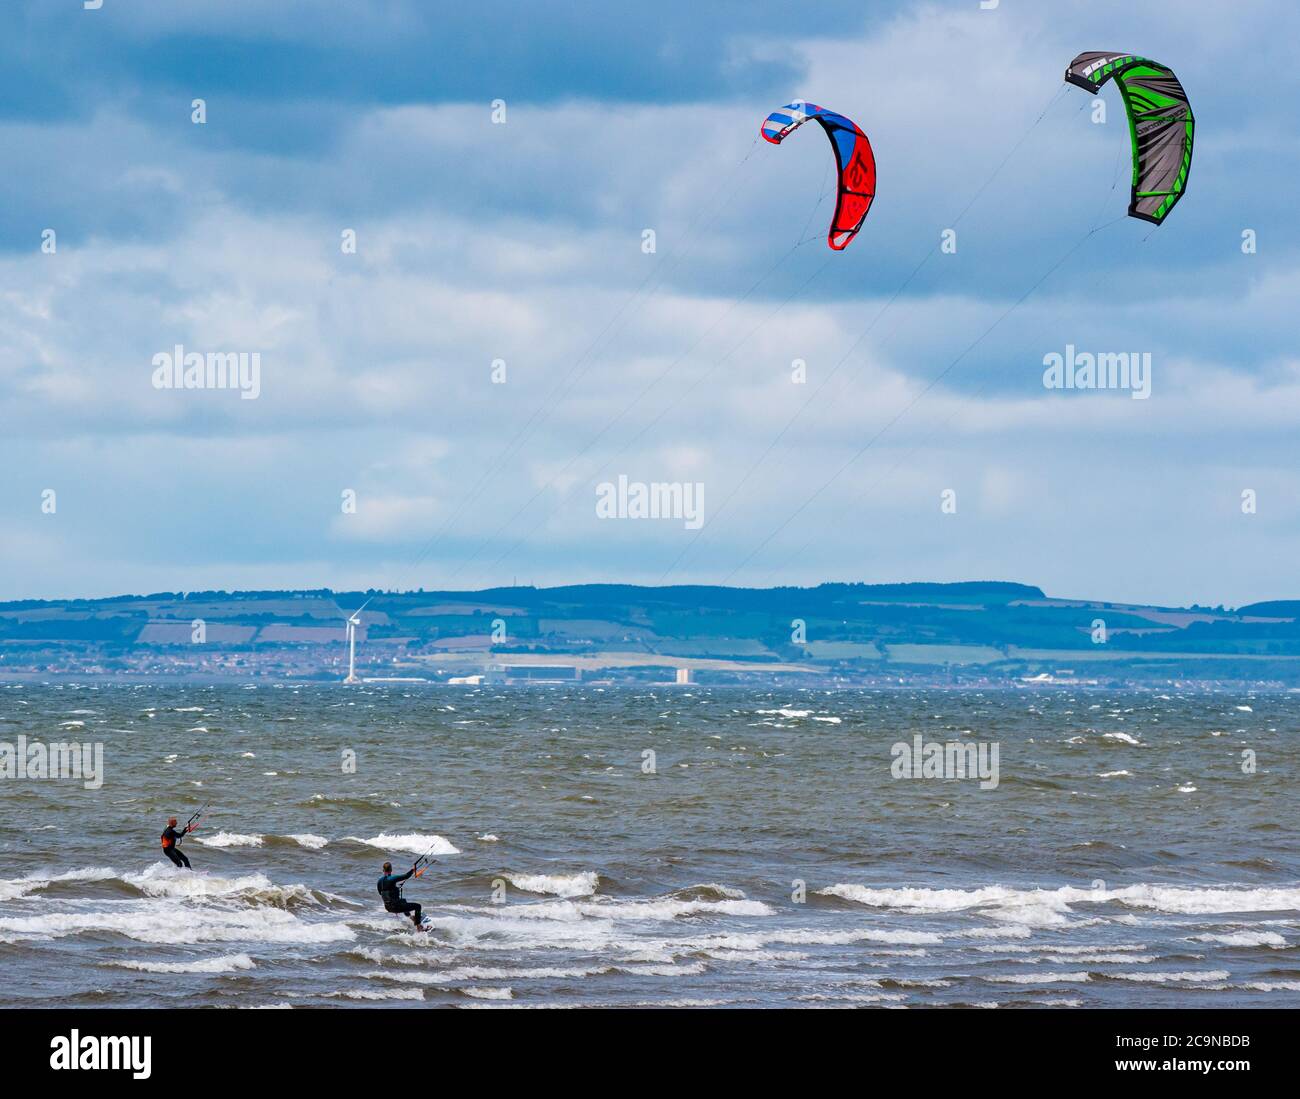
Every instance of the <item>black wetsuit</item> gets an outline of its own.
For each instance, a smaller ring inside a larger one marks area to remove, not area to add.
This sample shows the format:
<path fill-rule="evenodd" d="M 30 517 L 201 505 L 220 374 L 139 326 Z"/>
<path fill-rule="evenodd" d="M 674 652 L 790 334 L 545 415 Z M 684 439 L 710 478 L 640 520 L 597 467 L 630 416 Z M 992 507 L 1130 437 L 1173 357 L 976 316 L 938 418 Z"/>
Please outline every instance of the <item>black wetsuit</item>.
<path fill-rule="evenodd" d="M 180 841 L 186 833 L 185 829 L 178 829 L 170 825 L 162 832 L 163 847 L 164 853 L 176 867 L 192 868 L 187 856 L 179 848 Z"/>
<path fill-rule="evenodd" d="M 418 926 L 421 921 L 421 905 L 405 900 L 400 894 L 400 884 L 412 876 L 414 868 L 401 875 L 391 874 L 382 876 L 378 881 L 377 886 L 387 911 L 400 914 L 412 914 L 413 922 Z"/>

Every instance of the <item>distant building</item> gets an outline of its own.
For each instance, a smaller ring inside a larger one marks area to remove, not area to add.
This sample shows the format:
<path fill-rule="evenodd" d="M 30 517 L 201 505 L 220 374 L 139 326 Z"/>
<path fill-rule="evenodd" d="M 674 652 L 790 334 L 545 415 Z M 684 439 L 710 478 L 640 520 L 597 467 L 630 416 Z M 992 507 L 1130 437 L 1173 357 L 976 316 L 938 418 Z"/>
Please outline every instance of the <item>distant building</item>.
<path fill-rule="evenodd" d="M 425 677 L 401 676 L 387 676 L 385 677 L 363 677 L 361 682 L 369 684 L 376 683 L 426 683 L 430 681 Z"/>
<path fill-rule="evenodd" d="M 513 664 L 497 663 L 487 667 L 487 681 L 491 683 L 513 683 L 530 682 L 569 683 L 582 680 L 581 669 L 574 665 L 552 664 Z"/>
<path fill-rule="evenodd" d="M 676 674 L 675 681 L 677 685 L 690 685 L 695 682 L 694 678 L 693 669 L 686 667 L 676 668 Z"/>

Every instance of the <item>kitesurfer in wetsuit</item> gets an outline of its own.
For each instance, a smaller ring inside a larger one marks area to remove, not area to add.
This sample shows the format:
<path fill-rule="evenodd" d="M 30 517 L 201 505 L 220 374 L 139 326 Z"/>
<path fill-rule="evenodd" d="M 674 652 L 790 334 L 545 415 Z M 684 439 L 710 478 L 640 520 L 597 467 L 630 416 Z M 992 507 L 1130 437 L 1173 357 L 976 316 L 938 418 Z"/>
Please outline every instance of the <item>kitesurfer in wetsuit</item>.
<path fill-rule="evenodd" d="M 377 887 L 387 911 L 399 914 L 410 914 L 417 929 L 421 924 L 421 906 L 417 903 L 405 900 L 400 891 L 401 884 L 412 876 L 415 870 L 414 866 L 404 874 L 398 875 L 393 874 L 391 862 L 384 862 L 383 867 L 384 875 L 378 880 Z"/>
<path fill-rule="evenodd" d="M 167 827 L 161 835 L 162 846 L 164 853 L 176 867 L 192 868 L 190 862 L 185 854 L 180 851 L 179 847 L 182 837 L 192 831 L 192 826 L 188 825 L 182 829 L 177 830 L 177 818 L 171 817 L 168 821 Z"/>

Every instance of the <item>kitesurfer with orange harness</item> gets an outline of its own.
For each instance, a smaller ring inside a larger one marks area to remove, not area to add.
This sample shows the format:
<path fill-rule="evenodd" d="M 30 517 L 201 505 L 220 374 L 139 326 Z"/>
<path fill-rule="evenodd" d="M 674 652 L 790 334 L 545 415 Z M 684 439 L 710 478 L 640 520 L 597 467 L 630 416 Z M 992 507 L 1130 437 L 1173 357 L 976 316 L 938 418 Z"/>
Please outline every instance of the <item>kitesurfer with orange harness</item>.
<path fill-rule="evenodd" d="M 195 822 L 206 807 L 204 805 L 189 818 L 185 827 L 178 830 L 176 817 L 169 818 L 167 826 L 161 835 L 161 844 L 164 853 L 177 868 L 191 868 L 191 863 L 185 854 L 179 850 L 179 845 L 183 836 L 193 831 L 196 827 Z"/>

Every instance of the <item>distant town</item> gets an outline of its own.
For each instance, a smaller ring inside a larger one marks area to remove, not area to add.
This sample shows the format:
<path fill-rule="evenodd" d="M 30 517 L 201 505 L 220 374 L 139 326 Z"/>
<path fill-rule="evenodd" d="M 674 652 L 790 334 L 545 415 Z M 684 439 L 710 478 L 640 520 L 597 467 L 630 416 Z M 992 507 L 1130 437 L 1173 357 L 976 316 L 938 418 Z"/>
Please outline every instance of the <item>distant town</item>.
<path fill-rule="evenodd" d="M 496 588 L 479 591 L 215 591 L 0 603 L 0 682 L 83 679 L 404 682 L 452 685 L 568 683 L 714 684 L 768 682 L 814 686 L 983 685 L 1249 685 L 1278 689 L 1300 688 L 1300 599 L 1239 607 L 1158 607 L 1050 597 L 1037 587 L 1000 581 L 945 584 L 827 584 L 812 588 L 646 587 L 619 585 Z"/>

